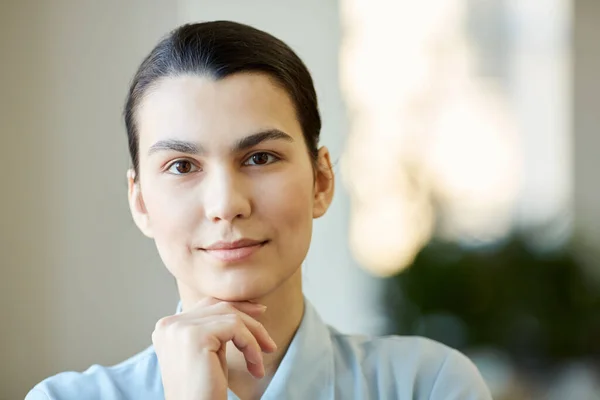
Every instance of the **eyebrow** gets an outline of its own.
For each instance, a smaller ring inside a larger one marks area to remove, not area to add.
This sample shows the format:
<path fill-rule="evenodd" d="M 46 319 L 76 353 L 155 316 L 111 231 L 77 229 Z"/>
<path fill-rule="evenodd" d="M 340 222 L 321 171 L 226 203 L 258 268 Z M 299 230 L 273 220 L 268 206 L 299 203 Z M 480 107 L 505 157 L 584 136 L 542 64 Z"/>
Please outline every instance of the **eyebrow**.
<path fill-rule="evenodd" d="M 268 129 L 245 137 L 236 142 L 232 149 L 232 152 L 239 152 L 256 146 L 266 141 L 281 140 L 289 142 L 294 142 L 294 139 L 286 133 L 277 129 Z M 160 151 L 174 151 L 187 154 L 196 155 L 202 154 L 206 152 L 204 148 L 197 143 L 175 139 L 168 139 L 164 140 L 161 140 L 152 145 L 147 153 L 150 155 Z"/>
<path fill-rule="evenodd" d="M 233 148 L 233 152 L 237 152 L 249 149 L 267 141 L 282 140 L 289 142 L 294 142 L 294 140 L 291 136 L 284 132 L 277 129 L 270 129 L 268 130 L 262 131 L 248 136 L 243 138 L 236 143 Z"/>
<path fill-rule="evenodd" d="M 186 141 L 175 139 L 167 139 L 165 140 L 161 140 L 152 145 L 148 152 L 148 156 L 158 152 L 163 151 L 174 151 L 182 153 L 191 154 L 199 154 L 205 151 L 193 142 Z"/>

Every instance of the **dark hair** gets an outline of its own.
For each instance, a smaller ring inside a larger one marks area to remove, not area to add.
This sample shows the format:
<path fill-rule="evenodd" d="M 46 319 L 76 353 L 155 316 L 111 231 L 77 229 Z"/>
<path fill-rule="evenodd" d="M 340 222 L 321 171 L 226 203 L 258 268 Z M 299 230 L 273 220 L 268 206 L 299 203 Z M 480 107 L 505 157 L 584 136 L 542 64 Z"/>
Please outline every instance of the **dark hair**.
<path fill-rule="evenodd" d="M 203 23 L 187 24 L 174 30 L 161 40 L 140 65 L 132 81 L 125 105 L 124 116 L 131 158 L 136 177 L 139 175 L 138 136 L 135 113 L 144 96 L 160 78 L 185 74 L 196 74 L 208 76 L 218 80 L 236 73 L 247 72 L 263 72 L 274 78 L 288 93 L 295 107 L 309 153 L 314 165 L 317 159 L 321 122 L 314 85 L 308 69 L 290 47 L 280 40 L 267 33 L 247 25 L 228 21 L 215 21 Z"/>

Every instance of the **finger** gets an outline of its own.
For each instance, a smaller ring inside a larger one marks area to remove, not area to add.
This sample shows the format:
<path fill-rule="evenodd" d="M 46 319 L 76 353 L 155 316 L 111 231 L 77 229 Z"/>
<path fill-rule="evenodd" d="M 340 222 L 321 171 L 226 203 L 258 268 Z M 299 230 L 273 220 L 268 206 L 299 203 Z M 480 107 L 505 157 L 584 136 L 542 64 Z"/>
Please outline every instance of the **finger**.
<path fill-rule="evenodd" d="M 206 317 L 203 324 L 206 328 L 208 333 L 220 340 L 221 346 L 225 346 L 227 342 L 231 341 L 234 345 L 244 356 L 249 372 L 258 379 L 264 377 L 264 369 L 262 353 L 257 340 L 242 320 L 239 315 L 235 314 Z"/>
<path fill-rule="evenodd" d="M 276 350 L 277 346 L 264 327 L 261 323 L 251 316 L 236 308 L 231 303 L 220 303 L 213 306 L 212 312 L 215 314 L 220 314 L 224 315 L 231 314 L 235 314 L 239 316 L 244 324 L 245 324 L 253 335 L 257 340 L 261 349 L 266 352 L 272 352 Z"/>
<path fill-rule="evenodd" d="M 253 364 L 249 362 L 246 359 L 246 364 L 248 372 L 254 377 L 258 379 L 262 379 L 266 375 L 263 361 L 259 364 Z"/>
<path fill-rule="evenodd" d="M 264 377 L 265 373 L 263 356 L 258 342 L 255 336 L 250 331 L 246 325 L 242 323 L 245 333 L 238 335 L 236 335 L 231 339 L 236 348 L 242 352 L 246 360 L 247 368 L 251 375 L 259 379 Z"/>
<path fill-rule="evenodd" d="M 231 304 L 234 308 L 244 313 L 254 317 L 258 317 L 266 311 L 267 307 L 263 305 L 258 303 L 246 302 L 230 302 L 226 304 Z"/>
<path fill-rule="evenodd" d="M 190 307 L 189 313 L 201 312 L 201 315 L 208 315 L 201 311 L 214 306 L 219 306 L 229 305 L 243 312 L 253 316 L 258 317 L 266 311 L 266 306 L 261 304 L 247 301 L 233 302 L 229 302 L 216 299 L 212 297 L 205 297 L 197 303 L 191 308 Z"/>
<path fill-rule="evenodd" d="M 244 323 L 252 334 L 256 339 L 262 351 L 270 353 L 276 350 L 277 346 L 275 342 L 271 337 L 266 329 L 263 324 L 262 324 L 250 316 L 239 311 L 238 314 L 241 318 Z"/>
<path fill-rule="evenodd" d="M 157 323 L 157 327 L 166 327 L 175 323 L 180 323 L 184 321 L 196 325 L 202 325 L 207 317 L 223 315 L 238 315 L 247 326 L 251 332 L 256 338 L 262 351 L 269 353 L 276 350 L 277 346 L 262 324 L 255 319 L 253 315 L 250 315 L 235 307 L 235 304 L 227 302 L 220 302 L 200 309 L 170 316 L 163 318 Z M 261 305 L 253 303 L 242 303 L 243 309 L 254 309 L 255 313 L 259 311 L 264 312 L 265 307 Z"/>
<path fill-rule="evenodd" d="M 207 315 L 205 316 L 214 315 L 239 314 L 240 313 L 247 315 L 249 315 L 254 318 L 258 317 L 266 311 L 266 307 L 260 304 L 245 302 L 233 303 L 235 302 L 220 302 L 213 305 L 206 307 L 200 311 L 199 310 L 200 315 Z"/>
<path fill-rule="evenodd" d="M 222 345 L 220 349 L 217 352 L 217 357 L 218 355 L 220 366 L 221 364 L 222 371 L 226 379 L 228 379 L 228 368 L 227 364 L 226 351 L 227 347 L 226 345 Z"/>

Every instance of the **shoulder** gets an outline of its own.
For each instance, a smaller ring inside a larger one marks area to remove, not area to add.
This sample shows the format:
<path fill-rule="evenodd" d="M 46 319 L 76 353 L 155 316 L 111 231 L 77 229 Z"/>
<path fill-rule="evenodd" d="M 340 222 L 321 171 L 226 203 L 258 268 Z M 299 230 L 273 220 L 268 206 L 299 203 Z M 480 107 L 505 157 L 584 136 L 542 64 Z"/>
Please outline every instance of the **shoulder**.
<path fill-rule="evenodd" d="M 91 400 L 99 399 L 108 400 L 128 398 L 142 398 L 150 400 L 162 396 L 162 388 L 157 360 L 152 346 L 119 364 L 108 367 L 94 365 L 83 372 L 63 372 L 48 378 L 36 385 L 28 394 L 25 400 L 72 400 L 85 398 Z"/>
<path fill-rule="evenodd" d="M 393 391 L 398 395 L 410 396 L 417 399 L 466 399 L 470 400 L 491 399 L 491 395 L 478 370 L 471 360 L 460 352 L 438 342 L 423 337 L 403 336 L 370 337 L 350 335 L 344 335 L 332 331 L 332 341 L 337 349 L 340 362 L 359 367 L 367 381 L 387 382 L 384 391 Z"/>

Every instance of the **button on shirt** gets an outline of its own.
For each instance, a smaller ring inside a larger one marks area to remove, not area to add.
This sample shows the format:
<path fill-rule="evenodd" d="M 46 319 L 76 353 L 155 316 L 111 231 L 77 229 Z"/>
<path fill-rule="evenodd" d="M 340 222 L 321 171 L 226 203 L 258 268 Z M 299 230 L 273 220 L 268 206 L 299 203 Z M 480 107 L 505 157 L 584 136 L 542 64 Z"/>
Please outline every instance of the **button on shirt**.
<path fill-rule="evenodd" d="M 342 334 L 325 324 L 307 300 L 303 319 L 291 343 L 262 399 L 319 400 L 350 399 L 486 400 L 492 398 L 477 369 L 471 361 L 459 352 L 434 341 L 425 338 L 392 336 L 386 337 L 368 337 Z M 64 372 L 42 381 L 29 392 L 25 400 L 164 400 L 164 395 L 157 357 L 152 346 L 120 364 L 109 367 L 94 365 L 84 372 Z M 228 400 L 240 400 L 233 392 L 228 391 Z"/>

